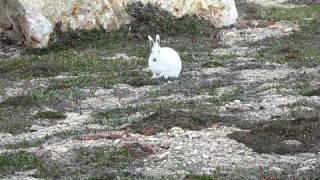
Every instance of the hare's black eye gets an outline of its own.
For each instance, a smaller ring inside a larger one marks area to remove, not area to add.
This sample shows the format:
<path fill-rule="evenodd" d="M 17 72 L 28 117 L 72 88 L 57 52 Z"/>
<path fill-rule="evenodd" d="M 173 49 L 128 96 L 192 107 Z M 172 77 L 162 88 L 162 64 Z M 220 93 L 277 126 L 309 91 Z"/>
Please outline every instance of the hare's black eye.
<path fill-rule="evenodd" d="M 155 63 L 157 61 L 155 57 L 153 60 Z"/>

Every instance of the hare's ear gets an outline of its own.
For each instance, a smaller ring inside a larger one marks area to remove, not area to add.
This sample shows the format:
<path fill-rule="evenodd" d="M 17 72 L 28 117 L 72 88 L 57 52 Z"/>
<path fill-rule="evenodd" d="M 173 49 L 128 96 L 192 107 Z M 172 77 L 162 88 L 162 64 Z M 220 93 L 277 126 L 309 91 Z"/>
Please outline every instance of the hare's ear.
<path fill-rule="evenodd" d="M 156 44 L 160 45 L 160 35 L 158 33 L 156 36 Z"/>
<path fill-rule="evenodd" d="M 153 39 L 150 35 L 148 35 L 148 39 L 149 39 L 150 46 L 153 46 L 155 43 Z"/>

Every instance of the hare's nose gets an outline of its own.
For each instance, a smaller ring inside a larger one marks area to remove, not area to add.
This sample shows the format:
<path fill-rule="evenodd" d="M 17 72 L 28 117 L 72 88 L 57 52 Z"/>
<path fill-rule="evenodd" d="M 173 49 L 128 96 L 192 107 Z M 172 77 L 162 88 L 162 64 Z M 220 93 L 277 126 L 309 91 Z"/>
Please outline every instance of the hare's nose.
<path fill-rule="evenodd" d="M 155 57 L 153 60 L 155 63 L 157 61 Z"/>

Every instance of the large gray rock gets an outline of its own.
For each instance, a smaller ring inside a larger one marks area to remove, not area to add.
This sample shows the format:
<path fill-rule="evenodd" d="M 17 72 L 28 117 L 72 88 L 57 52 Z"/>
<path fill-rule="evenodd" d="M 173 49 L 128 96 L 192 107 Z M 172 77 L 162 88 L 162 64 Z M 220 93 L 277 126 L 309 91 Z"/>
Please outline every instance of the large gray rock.
<path fill-rule="evenodd" d="M 0 0 L 0 28 L 4 31 L 6 35 L 12 39 L 21 40 L 28 46 L 36 48 L 42 48 L 47 46 L 52 32 L 56 23 L 61 23 L 62 31 L 70 28 L 76 30 L 80 29 L 85 30 L 89 30 L 97 28 L 102 28 L 108 31 L 118 30 L 122 25 L 130 23 L 131 18 L 126 12 L 126 8 L 130 3 L 141 2 L 144 4 L 152 3 L 151 4 L 169 12 L 177 18 L 187 15 L 196 15 L 205 18 L 217 27 L 229 26 L 236 22 L 238 15 L 235 5 L 234 0 L 187 0 L 183 1 L 179 0 L 80 0 Z"/>

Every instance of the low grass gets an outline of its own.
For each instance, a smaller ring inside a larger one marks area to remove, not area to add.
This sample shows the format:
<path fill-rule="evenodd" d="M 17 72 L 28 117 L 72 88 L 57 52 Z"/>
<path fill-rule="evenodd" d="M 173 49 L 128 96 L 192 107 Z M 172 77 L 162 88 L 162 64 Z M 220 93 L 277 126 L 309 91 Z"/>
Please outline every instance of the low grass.
<path fill-rule="evenodd" d="M 181 127 L 185 129 L 197 130 L 209 127 L 216 123 L 227 125 L 235 125 L 240 127 L 245 126 L 248 124 L 233 117 L 221 117 L 216 114 L 218 108 L 214 105 L 193 101 L 186 102 L 172 101 L 161 101 L 148 104 L 138 105 L 134 106 L 130 105 L 126 107 L 96 112 L 92 115 L 94 120 L 90 123 L 107 125 L 113 129 L 122 129 L 124 128 L 132 132 L 138 133 L 142 133 L 148 130 L 154 130 L 157 132 L 161 132 L 169 129 L 173 127 Z M 126 125 L 125 127 L 121 127 L 122 125 Z"/>
<path fill-rule="evenodd" d="M 39 77 L 53 77 L 58 75 L 65 74 L 78 77 L 67 80 L 60 80 L 70 86 L 84 87 L 91 86 L 96 86 L 109 88 L 118 83 L 128 83 L 134 86 L 153 84 L 149 78 L 152 75 L 145 73 L 141 73 L 143 68 L 147 67 L 147 60 L 150 50 L 149 44 L 147 40 L 147 35 L 160 31 L 162 39 L 170 40 L 163 43 L 163 46 L 169 45 L 174 48 L 179 52 L 194 51 L 196 46 L 198 51 L 205 52 L 219 44 L 211 38 L 212 33 L 217 30 L 206 21 L 192 17 L 185 17 L 178 20 L 166 12 L 162 11 L 156 7 L 149 6 L 145 7 L 138 3 L 128 7 L 128 12 L 135 17 L 134 22 L 115 32 L 106 32 L 101 30 L 85 31 L 71 31 L 64 33 L 57 29 L 56 35 L 57 39 L 48 49 L 30 49 L 22 56 L 9 61 L 5 61 L 0 64 L 0 74 L 2 78 L 13 80 L 28 79 Z M 119 53 L 138 57 L 133 59 L 107 59 Z M 158 14 L 164 14 L 164 16 L 158 16 Z M 138 35 L 140 31 L 145 33 Z"/>
<path fill-rule="evenodd" d="M 19 134 L 24 132 L 28 132 L 30 127 L 31 127 L 33 122 L 32 117 L 27 110 L 19 108 L 15 109 L 7 108 L 0 108 L 0 133 L 4 133 Z M 21 120 L 21 117 L 23 117 L 23 120 Z"/>
<path fill-rule="evenodd" d="M 146 96 L 150 98 L 155 98 L 163 96 L 169 96 L 173 94 L 181 94 L 185 96 L 193 96 L 198 95 L 209 94 L 209 95 L 213 94 L 216 89 L 224 85 L 223 84 L 220 80 L 212 81 L 198 81 L 193 79 L 189 77 L 184 77 L 179 79 L 179 81 L 174 82 L 162 86 L 161 85 L 159 89 L 148 92 Z M 194 83 L 189 83 L 192 82 Z"/>
<path fill-rule="evenodd" d="M 36 118 L 51 119 L 65 119 L 66 117 L 63 112 L 47 111 L 41 111 L 43 112 L 38 112 L 35 116 Z"/>
<path fill-rule="evenodd" d="M 309 18 L 313 18 L 319 15 L 320 9 L 320 5 L 316 4 L 308 6 L 304 6 L 291 8 L 271 7 L 264 7 L 257 4 L 249 3 L 243 0 L 238 0 L 237 2 L 236 0 L 237 8 L 241 17 L 248 20 L 265 20 L 286 21 L 302 21 Z M 303 3 L 301 4 L 305 4 L 307 3 Z"/>
<path fill-rule="evenodd" d="M 209 99 L 208 101 L 215 104 L 220 105 L 222 105 L 224 103 L 233 101 L 239 99 L 240 96 L 243 92 L 244 91 L 243 88 L 239 87 L 237 87 L 229 91 L 224 92 L 224 93 L 219 96 L 215 96 Z"/>
<path fill-rule="evenodd" d="M 276 7 L 270 8 L 261 8 L 258 12 L 257 10 L 258 17 L 260 17 L 262 19 L 270 19 L 278 21 L 285 21 L 283 20 L 292 21 L 301 21 L 308 18 L 313 18 L 318 15 L 320 15 L 319 13 L 320 11 L 320 6 L 318 5 L 315 5 L 311 6 L 302 7 L 288 8 L 280 8 Z"/>
<path fill-rule="evenodd" d="M 137 113 L 139 113 L 143 115 L 148 115 L 151 113 L 156 112 L 161 110 L 172 109 L 180 110 L 185 109 L 194 109 L 195 111 L 196 107 L 200 112 L 200 109 L 211 109 L 211 107 L 203 106 L 205 105 L 198 104 L 195 102 L 188 102 L 168 101 L 160 101 L 162 102 L 157 102 L 150 104 L 134 105 L 130 105 L 126 107 L 96 112 L 92 115 L 93 119 L 92 123 L 104 124 L 105 125 L 110 125 L 114 127 L 117 127 L 124 124 L 131 123 L 135 119 L 130 119 L 129 117 L 136 114 Z"/>
<path fill-rule="evenodd" d="M 22 96 L 10 97 L 8 98 L 4 101 L 0 103 L 0 132 L 2 133 L 6 133 L 17 134 L 28 131 L 28 128 L 32 126 L 32 117 L 29 110 L 37 105 L 37 101 L 35 101 L 32 97 L 28 96 L 20 95 Z M 23 120 L 20 118 L 23 117 Z"/>
<path fill-rule="evenodd" d="M 130 155 L 128 151 L 126 149 L 108 148 L 98 147 L 100 148 L 82 148 L 78 149 L 76 153 L 77 155 L 76 160 L 75 160 L 78 165 L 94 166 L 97 168 L 103 168 L 107 167 L 118 168 L 123 168 L 127 166 L 133 159 Z"/>
<path fill-rule="evenodd" d="M 29 148 L 36 147 L 44 143 L 49 139 L 50 139 L 50 136 L 46 136 L 46 137 L 38 139 L 34 141 L 24 140 L 20 142 L 11 144 L 7 144 L 4 146 L 8 149 L 25 149 Z"/>
<path fill-rule="evenodd" d="M 58 162 L 50 162 L 44 163 L 38 167 L 38 170 L 34 176 L 38 178 L 77 178 L 81 177 L 87 179 L 114 179 L 118 176 L 119 177 L 135 177 L 131 173 L 126 173 L 124 169 L 132 163 L 133 159 L 129 154 L 127 150 L 119 148 L 106 147 L 86 148 L 82 147 L 74 151 L 74 157 L 72 157 L 72 161 L 70 164 Z"/>
<path fill-rule="evenodd" d="M 0 177 L 2 176 L 11 175 L 15 173 L 17 171 L 21 171 L 35 169 L 41 162 L 41 161 L 38 157 L 31 153 L 24 151 L 20 151 L 16 153 L 6 153 L 0 154 Z"/>
<path fill-rule="evenodd" d="M 188 174 L 184 179 L 185 180 L 214 180 L 218 178 L 213 177 L 215 176 L 203 174 L 201 175 L 192 174 Z"/>
<path fill-rule="evenodd" d="M 251 128 L 249 132 L 245 132 L 241 131 L 230 134 L 229 137 L 247 145 L 255 151 L 261 153 L 293 154 L 297 153 L 306 152 L 317 152 L 319 149 L 319 143 L 316 142 L 320 137 L 320 119 L 319 112 L 318 110 L 312 113 L 310 112 L 301 112 L 298 116 L 297 113 L 292 114 L 294 120 L 280 119 L 270 122 L 262 122 L 257 124 Z M 302 143 L 299 145 L 289 145 L 283 142 L 286 140 L 296 140 Z"/>
<path fill-rule="evenodd" d="M 290 35 L 279 38 L 270 38 L 251 44 L 254 46 L 267 46 L 268 48 L 261 50 L 257 55 L 257 59 L 264 61 L 270 61 L 280 63 L 287 63 L 291 65 L 301 66 L 302 65 L 314 66 L 320 62 L 320 50 L 319 52 L 320 44 L 320 23 L 319 18 L 316 18 L 308 22 L 302 21 L 301 26 L 301 31 L 295 32 Z"/>

